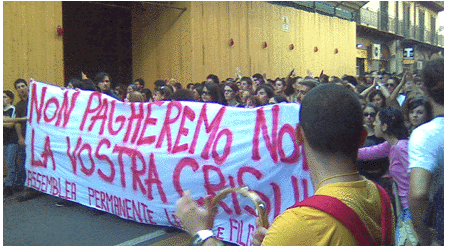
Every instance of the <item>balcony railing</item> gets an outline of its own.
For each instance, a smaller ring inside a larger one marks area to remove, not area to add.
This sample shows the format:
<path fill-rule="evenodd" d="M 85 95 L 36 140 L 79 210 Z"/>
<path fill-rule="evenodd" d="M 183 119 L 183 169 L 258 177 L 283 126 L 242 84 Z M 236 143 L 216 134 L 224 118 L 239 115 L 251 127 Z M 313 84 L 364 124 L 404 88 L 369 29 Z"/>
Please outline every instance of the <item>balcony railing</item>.
<path fill-rule="evenodd" d="M 442 47 L 444 46 L 444 36 L 438 33 L 426 28 L 422 26 L 414 26 L 402 20 L 400 20 L 396 17 L 390 17 L 387 13 L 377 12 L 366 9 L 360 9 L 357 19 L 357 24 L 366 26 L 377 29 L 383 31 L 392 33 L 397 35 L 402 36 L 408 39 L 413 39 L 422 42 Z"/>

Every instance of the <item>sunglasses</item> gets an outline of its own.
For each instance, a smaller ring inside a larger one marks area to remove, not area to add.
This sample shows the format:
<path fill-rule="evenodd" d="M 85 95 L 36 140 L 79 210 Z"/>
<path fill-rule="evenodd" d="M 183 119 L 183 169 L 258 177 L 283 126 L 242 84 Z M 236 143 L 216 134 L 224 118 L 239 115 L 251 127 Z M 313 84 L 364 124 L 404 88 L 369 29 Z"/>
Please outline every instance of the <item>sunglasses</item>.
<path fill-rule="evenodd" d="M 366 117 L 375 117 L 376 115 L 376 113 L 364 113 L 363 115 Z"/>

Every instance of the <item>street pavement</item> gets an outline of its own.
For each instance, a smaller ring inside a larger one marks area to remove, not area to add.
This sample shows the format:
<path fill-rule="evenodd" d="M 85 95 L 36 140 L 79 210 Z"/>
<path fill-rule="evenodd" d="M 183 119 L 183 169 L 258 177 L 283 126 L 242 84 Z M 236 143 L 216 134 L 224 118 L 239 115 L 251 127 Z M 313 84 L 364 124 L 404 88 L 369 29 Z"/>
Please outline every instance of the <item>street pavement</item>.
<path fill-rule="evenodd" d="M 79 204 L 69 207 L 59 207 L 54 204 L 62 199 L 45 194 L 27 201 L 17 202 L 16 197 L 24 192 L 3 199 L 3 241 L 2 245 L 7 246 L 107 246 L 122 245 L 129 246 L 168 245 L 172 246 L 177 245 L 189 245 L 191 240 L 188 234 L 174 228 L 165 227 L 143 224 L 120 218 L 114 215 L 106 213 L 98 214 L 97 210 Z M 173 230 L 167 233 L 167 229 Z"/>

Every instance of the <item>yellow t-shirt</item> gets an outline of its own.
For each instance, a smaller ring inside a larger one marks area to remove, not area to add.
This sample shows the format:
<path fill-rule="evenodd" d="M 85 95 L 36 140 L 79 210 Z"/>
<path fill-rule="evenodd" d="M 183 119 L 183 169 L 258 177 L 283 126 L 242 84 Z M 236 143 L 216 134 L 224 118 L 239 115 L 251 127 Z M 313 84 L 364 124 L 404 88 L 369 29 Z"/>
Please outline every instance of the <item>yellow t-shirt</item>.
<path fill-rule="evenodd" d="M 265 236 L 262 245 L 271 246 L 320 245 L 318 246 L 333 245 L 358 245 L 357 241 L 351 232 L 340 222 L 331 216 L 319 210 L 308 207 L 297 207 L 285 211 L 277 217 Z M 366 179 L 354 182 L 344 182 L 329 184 L 320 188 L 315 194 L 332 196 L 338 199 L 355 211 L 363 222 L 370 233 L 379 244 L 381 240 L 381 203 L 378 189 L 374 183 Z M 392 223 L 392 244 L 394 237 L 394 220 Z"/>

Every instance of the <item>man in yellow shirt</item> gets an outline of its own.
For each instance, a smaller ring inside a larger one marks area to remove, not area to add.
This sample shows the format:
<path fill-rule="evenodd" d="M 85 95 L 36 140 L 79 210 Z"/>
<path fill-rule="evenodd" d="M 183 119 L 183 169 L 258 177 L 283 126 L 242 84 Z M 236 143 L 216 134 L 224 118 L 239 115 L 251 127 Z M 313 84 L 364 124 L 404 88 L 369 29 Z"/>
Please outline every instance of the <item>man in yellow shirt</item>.
<path fill-rule="evenodd" d="M 328 84 L 315 87 L 303 99 L 300 114 L 301 123 L 297 125 L 297 141 L 303 145 L 311 175 L 316 190 L 315 195 L 332 196 L 355 212 L 369 233 L 365 238 L 372 238 L 377 244 L 381 244 L 382 234 L 382 218 L 387 218 L 392 230 L 394 225 L 392 214 L 383 212 L 385 208 L 392 209 L 389 202 L 383 210 L 380 194 L 375 184 L 359 175 L 356 168 L 357 155 L 360 144 L 364 143 L 365 137 L 361 107 L 358 98 L 353 92 L 342 86 L 333 84 Z M 305 206 L 290 208 L 278 216 L 268 230 L 260 226 L 254 233 L 253 245 L 283 245 L 287 246 L 298 245 L 360 245 L 358 239 L 362 236 L 355 236 L 343 223 L 327 213 L 311 207 Z M 221 243 L 210 235 L 207 228 L 207 210 L 201 207 L 190 197 L 189 192 L 185 192 L 183 196 L 177 203 L 177 210 L 176 214 L 185 228 L 196 240 L 193 244 L 202 245 L 216 245 Z M 385 237 L 388 243 L 394 243 L 393 230 Z"/>

